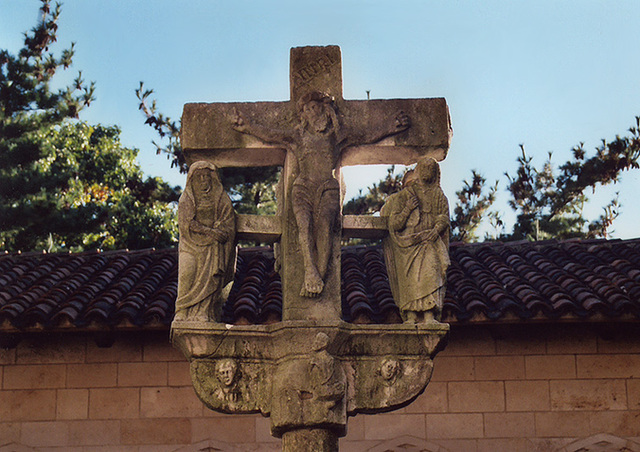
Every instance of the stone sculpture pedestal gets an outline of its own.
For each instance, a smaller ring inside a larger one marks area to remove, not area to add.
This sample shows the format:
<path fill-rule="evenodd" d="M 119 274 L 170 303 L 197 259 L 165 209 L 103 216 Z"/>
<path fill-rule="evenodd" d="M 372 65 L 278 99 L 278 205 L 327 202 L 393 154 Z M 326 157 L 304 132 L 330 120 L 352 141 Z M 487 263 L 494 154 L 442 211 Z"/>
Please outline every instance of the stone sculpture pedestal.
<path fill-rule="evenodd" d="M 226 325 L 218 318 L 204 320 L 180 316 L 172 323 L 172 340 L 191 363 L 191 376 L 197 394 L 210 409 L 226 413 L 260 413 L 271 418 L 271 434 L 282 439 L 284 451 L 337 451 L 339 437 L 346 435 L 348 415 L 389 411 L 405 406 L 423 392 L 431 378 L 434 355 L 445 346 L 449 325 L 439 323 L 379 325 L 355 325 L 341 321 L 340 241 L 344 233 L 366 237 L 380 237 L 387 233 L 385 218 L 344 217 L 340 214 L 339 171 L 342 165 L 389 163 L 412 164 L 426 155 L 441 161 L 447 154 L 452 131 L 445 99 L 403 99 L 368 101 L 347 101 L 343 99 L 340 49 L 336 46 L 294 48 L 291 52 L 291 101 L 285 102 L 186 104 L 182 120 L 181 142 L 188 164 L 223 166 L 283 166 L 278 215 L 271 218 L 237 216 L 235 238 L 255 238 L 278 243 L 277 258 L 283 291 L 282 322 L 269 325 Z M 216 219 L 207 217 L 209 226 L 198 229 L 221 241 Z M 181 219 L 183 229 L 197 227 L 198 217 Z M 180 268 L 179 286 L 189 287 L 189 273 Z M 229 259 L 210 265 L 221 273 L 233 263 Z M 213 305 L 222 301 L 218 291 L 213 294 Z M 186 307 L 200 300 L 180 300 Z M 194 196 L 195 212 L 203 211 Z M 206 281 L 205 269 L 197 269 L 198 274 Z"/>
<path fill-rule="evenodd" d="M 445 345 L 449 328 L 447 324 L 356 325 L 343 322 L 285 321 L 270 325 L 254 325 L 246 326 L 184 321 L 173 323 L 172 342 L 190 359 L 192 380 L 197 394 L 208 407 L 216 411 L 239 413 L 260 413 L 271 418 L 272 435 L 283 438 L 283 451 L 317 450 L 337 450 L 337 439 L 346 434 L 347 416 L 396 410 L 408 404 L 424 391 L 431 377 L 433 366 L 432 359 Z M 232 359 L 236 366 L 235 380 L 226 393 L 217 373 L 218 363 Z M 322 351 L 313 350 L 314 340 L 323 333 L 327 338 L 325 362 L 317 357 Z M 317 441 L 318 448 L 309 448 L 309 441 Z M 324 373 L 319 380 L 314 376 L 315 372 Z"/>

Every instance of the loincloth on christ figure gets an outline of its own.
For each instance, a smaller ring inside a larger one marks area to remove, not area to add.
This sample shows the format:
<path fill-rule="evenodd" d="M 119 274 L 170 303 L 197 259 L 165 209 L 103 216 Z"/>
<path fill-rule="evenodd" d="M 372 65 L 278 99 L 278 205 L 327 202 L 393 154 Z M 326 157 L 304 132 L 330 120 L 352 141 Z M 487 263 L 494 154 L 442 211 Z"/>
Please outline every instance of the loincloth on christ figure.
<path fill-rule="evenodd" d="M 338 181 L 333 177 L 318 185 L 317 182 L 303 177 L 298 177 L 294 182 L 292 188 L 292 200 L 294 212 L 301 210 L 312 214 L 312 218 L 316 219 L 321 215 L 330 215 L 336 218 L 340 210 L 340 187 Z"/>

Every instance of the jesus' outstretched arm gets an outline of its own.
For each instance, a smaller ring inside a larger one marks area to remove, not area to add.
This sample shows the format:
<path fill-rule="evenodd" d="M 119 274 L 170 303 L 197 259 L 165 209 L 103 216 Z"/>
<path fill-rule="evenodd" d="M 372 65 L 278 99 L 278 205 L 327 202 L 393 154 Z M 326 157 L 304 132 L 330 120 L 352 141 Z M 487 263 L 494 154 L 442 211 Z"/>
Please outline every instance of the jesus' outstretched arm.
<path fill-rule="evenodd" d="M 232 128 L 238 132 L 254 136 L 255 137 L 268 144 L 281 145 L 288 145 L 292 140 L 291 136 L 283 130 L 268 127 L 255 123 L 248 122 L 237 109 L 234 109 L 234 114 Z"/>

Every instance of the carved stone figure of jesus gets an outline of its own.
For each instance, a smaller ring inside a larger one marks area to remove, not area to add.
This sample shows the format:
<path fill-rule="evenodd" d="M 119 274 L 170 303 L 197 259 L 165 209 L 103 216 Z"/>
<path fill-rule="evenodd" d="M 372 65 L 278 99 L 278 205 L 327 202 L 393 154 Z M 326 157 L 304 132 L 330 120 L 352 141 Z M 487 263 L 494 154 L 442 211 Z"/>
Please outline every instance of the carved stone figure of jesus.
<path fill-rule="evenodd" d="M 355 144 L 370 144 L 410 128 L 410 118 L 401 111 L 388 122 L 388 126 L 378 128 L 365 124 L 359 127 L 341 124 L 334 100 L 326 94 L 319 92 L 311 92 L 301 98 L 298 104 L 299 123 L 287 130 L 278 130 L 247 122 L 237 110 L 232 127 L 239 132 L 249 134 L 269 144 L 280 146 L 296 157 L 297 169 L 291 189 L 292 207 L 298 231 L 298 238 L 304 265 L 304 280 L 300 293 L 302 297 L 318 297 L 323 291 L 325 278 L 331 257 L 331 235 L 337 224 L 341 208 L 340 186 L 335 174 L 342 151 Z"/>

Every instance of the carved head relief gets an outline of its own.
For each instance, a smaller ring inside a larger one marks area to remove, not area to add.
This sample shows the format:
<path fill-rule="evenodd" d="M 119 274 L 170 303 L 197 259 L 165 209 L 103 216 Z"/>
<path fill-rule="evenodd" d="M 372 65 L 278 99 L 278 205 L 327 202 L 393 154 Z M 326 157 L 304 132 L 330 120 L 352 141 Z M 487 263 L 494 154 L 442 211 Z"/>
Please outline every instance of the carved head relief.
<path fill-rule="evenodd" d="M 405 172 L 402 182 L 402 187 L 405 188 L 416 182 L 418 177 L 415 169 L 412 169 Z"/>
<path fill-rule="evenodd" d="M 213 163 L 202 161 L 197 161 L 190 166 L 185 187 L 185 191 L 191 191 L 191 197 L 210 193 L 214 187 L 220 185 L 220 181 L 217 172 L 217 168 Z"/>
<path fill-rule="evenodd" d="M 393 382 L 398 375 L 400 371 L 400 364 L 395 358 L 391 357 L 383 358 L 380 368 L 380 374 L 383 379 L 388 382 Z"/>
<path fill-rule="evenodd" d="M 222 385 L 227 387 L 231 387 L 235 382 L 237 371 L 237 364 L 234 360 L 226 358 L 219 361 L 216 366 L 216 375 L 218 379 Z"/>
<path fill-rule="evenodd" d="M 301 123 L 303 127 L 317 133 L 322 133 L 327 131 L 332 128 L 337 130 L 337 119 L 332 97 L 324 93 L 318 92 L 311 92 L 303 97 L 299 103 Z"/>
<path fill-rule="evenodd" d="M 193 175 L 193 182 L 194 190 L 196 193 L 200 192 L 207 193 L 211 190 L 212 186 L 212 172 L 207 169 L 202 168 L 195 171 Z"/>
<path fill-rule="evenodd" d="M 427 183 L 435 183 L 439 182 L 440 174 L 439 166 L 436 160 L 430 157 L 426 157 L 419 160 L 416 166 L 416 170 L 419 179 Z"/>
<path fill-rule="evenodd" d="M 327 334 L 321 332 L 316 335 L 312 344 L 312 350 L 317 352 L 321 351 L 326 350 L 327 347 L 330 341 L 330 340 Z"/>

